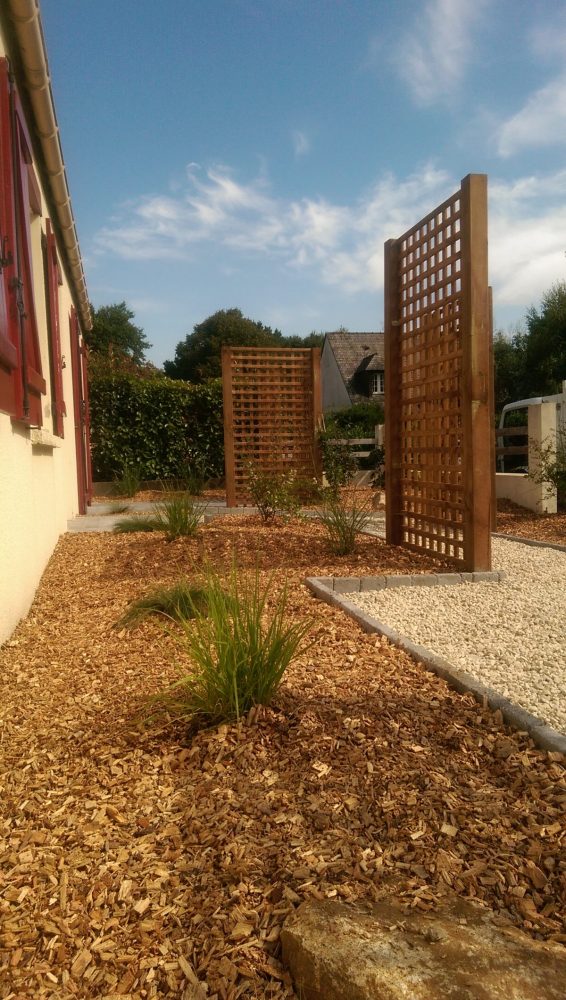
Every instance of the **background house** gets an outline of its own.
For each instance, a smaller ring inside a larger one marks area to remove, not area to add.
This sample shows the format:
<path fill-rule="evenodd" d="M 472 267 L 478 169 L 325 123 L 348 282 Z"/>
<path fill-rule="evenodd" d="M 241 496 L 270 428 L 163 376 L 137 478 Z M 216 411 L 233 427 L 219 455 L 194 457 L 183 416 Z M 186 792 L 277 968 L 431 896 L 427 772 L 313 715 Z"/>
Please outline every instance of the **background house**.
<path fill-rule="evenodd" d="M 347 407 L 355 403 L 371 400 L 384 402 L 384 333 L 338 332 L 326 333 L 322 351 L 321 362 L 322 403 L 324 413 Z"/>
<path fill-rule="evenodd" d="M 0 642 L 6 639 L 30 606 L 41 574 L 69 517 L 86 508 L 91 489 L 85 361 L 87 357 L 80 330 L 90 328 L 90 310 L 61 149 L 37 0 L 4 0 L 0 6 L 0 536 Z"/>

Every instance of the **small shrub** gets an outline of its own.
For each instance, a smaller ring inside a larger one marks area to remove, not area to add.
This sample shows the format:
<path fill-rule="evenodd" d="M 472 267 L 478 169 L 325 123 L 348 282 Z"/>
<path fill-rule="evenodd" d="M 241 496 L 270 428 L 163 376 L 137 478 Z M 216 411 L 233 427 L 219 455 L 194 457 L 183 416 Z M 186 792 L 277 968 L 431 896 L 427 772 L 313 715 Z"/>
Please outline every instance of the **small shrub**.
<path fill-rule="evenodd" d="M 286 473 L 278 474 L 268 473 L 250 463 L 247 470 L 248 486 L 252 499 L 264 522 L 270 522 L 279 514 L 285 521 L 298 514 L 301 502 L 299 481 L 292 470 Z"/>
<path fill-rule="evenodd" d="M 154 504 L 154 518 L 156 525 L 156 530 L 164 531 L 168 541 L 181 537 L 192 537 L 196 534 L 206 506 L 196 502 L 187 494 L 171 494 L 168 498 Z"/>
<path fill-rule="evenodd" d="M 357 469 L 357 461 L 349 445 L 335 442 L 331 438 L 330 432 L 326 431 L 319 435 L 322 453 L 322 461 L 324 473 L 332 492 L 337 495 L 339 488 L 348 484 Z"/>
<path fill-rule="evenodd" d="M 270 601 L 273 580 L 272 575 L 262 587 L 258 569 L 250 576 L 242 578 L 234 561 L 227 587 L 213 571 L 209 569 L 205 586 L 208 616 L 200 614 L 191 622 L 181 622 L 184 632 L 183 647 L 192 662 L 192 668 L 162 698 L 167 707 L 176 714 L 195 716 L 211 722 L 239 719 L 254 706 L 268 704 L 274 696 L 289 663 L 297 653 L 311 627 L 311 622 L 287 623 L 285 619 L 287 603 L 287 587 Z"/>
<path fill-rule="evenodd" d="M 166 499 L 159 501 L 153 505 L 153 513 L 147 517 L 134 517 L 120 521 L 114 526 L 114 533 L 127 533 L 160 531 L 164 532 L 168 542 L 180 537 L 195 537 L 206 505 L 197 503 L 186 494 L 171 494 Z"/>
<path fill-rule="evenodd" d="M 179 471 L 179 477 L 187 493 L 192 496 L 201 496 L 208 484 L 208 479 L 205 468 L 204 461 L 198 456 L 195 460 L 186 462 L 182 465 Z"/>
<path fill-rule="evenodd" d="M 550 484 L 548 492 L 552 493 L 556 491 L 558 508 L 562 509 L 566 504 L 566 430 L 559 428 L 556 433 L 556 437 L 544 440 L 541 445 L 531 442 L 536 455 L 538 468 L 528 473 L 529 478 L 539 484 L 546 483 Z"/>
<path fill-rule="evenodd" d="M 118 496 L 130 497 L 134 497 L 140 489 L 142 481 L 139 468 L 133 465 L 125 465 L 120 476 L 114 481 L 113 488 L 114 494 Z"/>
<path fill-rule="evenodd" d="M 330 496 L 326 505 L 316 513 L 316 518 L 324 527 L 330 540 L 332 551 L 338 555 L 347 555 L 354 551 L 357 535 L 362 532 L 371 519 L 371 513 L 367 510 L 345 507 L 336 497 Z"/>
<path fill-rule="evenodd" d="M 192 586 L 185 580 L 180 580 L 170 588 L 163 587 L 157 588 L 141 598 L 130 603 L 126 611 L 116 624 L 116 627 L 129 627 L 138 623 L 151 615 L 160 615 L 176 621 L 193 619 L 197 613 L 206 614 L 207 605 L 206 590 L 201 587 Z"/>

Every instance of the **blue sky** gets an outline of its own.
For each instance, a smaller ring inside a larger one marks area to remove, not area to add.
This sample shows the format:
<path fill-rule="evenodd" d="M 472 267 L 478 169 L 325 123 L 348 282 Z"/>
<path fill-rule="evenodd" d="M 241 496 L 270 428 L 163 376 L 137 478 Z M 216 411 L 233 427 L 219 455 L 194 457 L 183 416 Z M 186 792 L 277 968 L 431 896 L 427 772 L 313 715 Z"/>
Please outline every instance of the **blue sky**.
<path fill-rule="evenodd" d="M 352 330 L 383 329 L 383 245 L 452 193 L 468 172 L 487 172 L 490 192 L 490 267 L 496 326 L 509 331 L 554 281 L 566 278 L 566 3 L 555 0 L 347 0 L 42 0 L 41 8 L 63 149 L 91 300 L 96 306 L 126 300 L 154 346 L 148 355 L 157 365 L 174 355 L 175 345 L 199 322 L 216 309 L 238 307 L 247 315 L 292 335 L 347 327 Z"/>

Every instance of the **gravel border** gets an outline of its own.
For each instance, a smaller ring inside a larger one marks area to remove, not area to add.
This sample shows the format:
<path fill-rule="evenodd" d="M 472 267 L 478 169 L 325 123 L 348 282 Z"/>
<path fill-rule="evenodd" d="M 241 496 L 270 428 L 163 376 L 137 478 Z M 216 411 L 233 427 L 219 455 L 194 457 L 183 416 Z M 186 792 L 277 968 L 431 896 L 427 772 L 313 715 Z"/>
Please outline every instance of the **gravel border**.
<path fill-rule="evenodd" d="M 424 574 L 420 576 L 393 576 L 350 578 L 310 577 L 305 579 L 305 583 L 318 598 L 343 610 L 359 624 L 365 632 L 381 634 L 430 670 L 443 678 L 458 691 L 472 694 L 478 702 L 494 711 L 499 710 L 506 723 L 521 731 L 526 731 L 536 745 L 545 750 L 566 754 L 566 735 L 549 725 L 545 721 L 499 693 L 492 687 L 479 681 L 468 672 L 455 666 L 446 659 L 412 640 L 365 611 L 347 595 L 378 589 L 421 586 L 458 585 L 491 581 L 495 583 L 506 578 L 504 573 L 493 571 L 488 574 Z M 525 544 L 524 540 L 513 536 L 507 540 Z M 553 546 L 565 552 L 565 547 Z"/>

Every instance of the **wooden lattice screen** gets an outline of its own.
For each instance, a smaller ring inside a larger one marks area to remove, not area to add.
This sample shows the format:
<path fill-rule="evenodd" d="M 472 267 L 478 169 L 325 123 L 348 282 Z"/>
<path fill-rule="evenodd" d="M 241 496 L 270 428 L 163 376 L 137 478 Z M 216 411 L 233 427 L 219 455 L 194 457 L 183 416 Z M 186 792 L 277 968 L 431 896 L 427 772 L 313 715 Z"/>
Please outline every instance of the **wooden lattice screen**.
<path fill-rule="evenodd" d="M 399 238 L 385 244 L 386 533 L 388 542 L 449 558 L 467 571 L 491 568 L 491 520 L 492 512 L 491 439 L 493 435 L 490 302 L 487 272 L 487 176 L 469 174 L 462 182 L 461 189 Z"/>
<path fill-rule="evenodd" d="M 235 506 L 250 500 L 247 479 L 250 465 L 269 474 L 278 474 L 294 470 L 300 477 L 320 479 L 321 471 L 317 432 L 321 414 L 320 363 L 320 349 L 260 348 L 239 348 L 223 347 L 222 354 L 226 488 L 227 506 Z"/>

